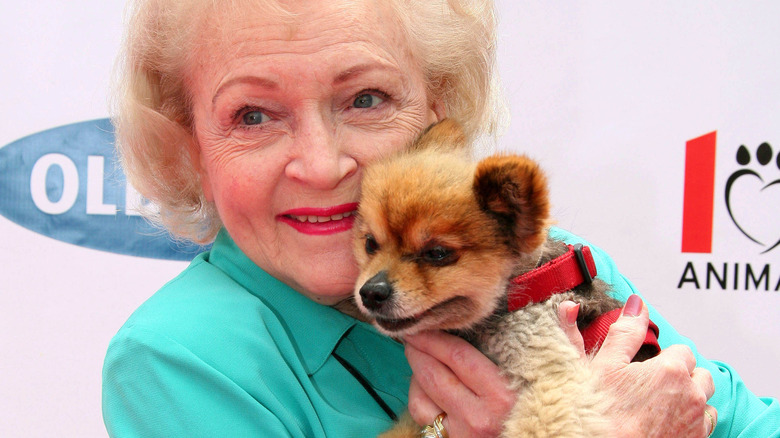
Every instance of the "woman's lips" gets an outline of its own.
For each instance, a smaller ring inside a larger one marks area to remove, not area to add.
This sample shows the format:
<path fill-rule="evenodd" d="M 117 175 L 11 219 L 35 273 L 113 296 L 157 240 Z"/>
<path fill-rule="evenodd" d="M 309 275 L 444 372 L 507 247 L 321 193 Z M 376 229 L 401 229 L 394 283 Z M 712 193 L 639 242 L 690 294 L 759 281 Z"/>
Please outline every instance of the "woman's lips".
<path fill-rule="evenodd" d="M 353 212 L 346 212 L 327 216 L 305 215 L 291 215 L 292 218 L 296 219 L 300 222 L 319 223 L 341 220 L 346 217 L 352 216 Z"/>
<path fill-rule="evenodd" d="M 358 206 L 357 202 L 324 208 L 298 208 L 289 210 L 284 212 L 278 216 L 279 220 L 289 225 L 301 233 L 313 235 L 328 235 L 350 230 L 354 223 L 354 214 Z"/>

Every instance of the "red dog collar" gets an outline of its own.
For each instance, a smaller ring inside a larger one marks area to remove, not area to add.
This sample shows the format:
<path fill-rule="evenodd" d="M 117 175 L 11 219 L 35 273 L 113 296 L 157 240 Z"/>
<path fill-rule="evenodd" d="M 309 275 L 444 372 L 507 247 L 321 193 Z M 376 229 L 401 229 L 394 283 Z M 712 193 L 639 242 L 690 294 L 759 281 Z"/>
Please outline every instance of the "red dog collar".
<path fill-rule="evenodd" d="M 530 304 L 543 302 L 555 294 L 570 290 L 584 283 L 590 284 L 597 273 L 596 266 L 589 247 L 580 244 L 568 245 L 569 251 L 562 255 L 534 269 L 511 280 L 508 289 L 508 311 L 513 312 Z M 616 309 L 599 316 L 582 331 L 586 352 L 591 353 L 598 350 L 607 334 L 609 327 L 620 317 L 621 309 Z M 651 320 L 645 340 L 643 345 L 650 345 L 659 353 L 660 347 L 657 340 L 659 329 Z"/>
<path fill-rule="evenodd" d="M 613 310 L 603 314 L 598 317 L 589 325 L 581 331 L 583 338 L 585 351 L 589 354 L 594 353 L 599 350 L 608 332 L 609 328 L 621 315 L 622 309 L 613 309 Z M 660 351 L 660 346 L 658 342 L 659 329 L 656 324 L 650 321 L 649 326 L 642 345 L 651 347 L 654 351 L 653 356 L 657 355 Z"/>
<path fill-rule="evenodd" d="M 568 245 L 568 252 L 534 269 L 511 280 L 508 293 L 508 310 L 512 312 L 533 303 L 543 302 L 555 294 L 570 290 L 584 283 L 590 283 L 597 273 L 594 260 L 589 248 L 580 244 Z"/>

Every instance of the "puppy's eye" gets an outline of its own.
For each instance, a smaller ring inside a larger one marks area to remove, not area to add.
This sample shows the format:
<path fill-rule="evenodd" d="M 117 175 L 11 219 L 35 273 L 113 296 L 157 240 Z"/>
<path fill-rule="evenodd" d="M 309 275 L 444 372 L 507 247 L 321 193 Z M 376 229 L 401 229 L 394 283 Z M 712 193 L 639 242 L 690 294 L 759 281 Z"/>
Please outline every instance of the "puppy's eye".
<path fill-rule="evenodd" d="M 379 245 L 376 240 L 372 235 L 368 234 L 365 237 L 365 250 L 368 255 L 372 255 L 376 253 L 376 252 L 379 248 Z"/>
<path fill-rule="evenodd" d="M 423 261 L 434 266 L 444 266 L 452 264 L 458 260 L 456 254 L 453 250 L 440 246 L 435 246 L 422 252 L 421 257 Z"/>

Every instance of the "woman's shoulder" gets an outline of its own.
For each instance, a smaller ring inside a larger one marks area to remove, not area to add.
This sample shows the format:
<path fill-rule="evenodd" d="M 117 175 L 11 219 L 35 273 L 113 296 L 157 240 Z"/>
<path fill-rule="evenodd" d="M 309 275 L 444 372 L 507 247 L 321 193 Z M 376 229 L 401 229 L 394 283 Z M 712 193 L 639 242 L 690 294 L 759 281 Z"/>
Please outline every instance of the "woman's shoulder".
<path fill-rule="evenodd" d="M 230 320 L 265 307 L 264 303 L 232 279 L 218 268 L 201 259 L 196 259 L 182 272 L 163 286 L 140 306 L 129 318 L 124 327 L 141 326 L 174 334 L 180 331 L 186 332 L 219 329 L 229 329 L 234 324 L 225 324 Z"/>
<path fill-rule="evenodd" d="M 185 270 L 155 293 L 134 312 L 113 338 L 109 346 L 109 357 L 127 356 L 132 349 L 134 355 L 144 355 L 162 358 L 169 354 L 182 355 L 201 361 L 219 369 L 228 370 L 233 368 L 235 362 L 245 357 L 282 357 L 274 338 L 285 336 L 283 324 L 265 302 L 248 291 L 216 267 L 202 260 L 195 259 Z"/>
<path fill-rule="evenodd" d="M 165 428 L 187 427 L 189 436 L 214 436 L 215 430 L 231 436 L 280 436 L 295 427 L 295 422 L 284 425 L 282 419 L 295 417 L 287 412 L 294 403 L 280 403 L 278 394 L 291 391 L 300 376 L 305 375 L 303 366 L 295 362 L 293 350 L 287 341 L 283 323 L 265 302 L 248 291 L 215 266 L 196 259 L 187 269 L 160 289 L 135 311 L 110 342 L 103 367 L 103 408 L 107 426 L 117 434 L 130 434 L 134 436 L 179 436 L 183 431 L 167 433 Z M 199 428 L 197 418 L 208 417 L 208 424 Z M 169 418 L 188 418 L 185 426 Z"/>

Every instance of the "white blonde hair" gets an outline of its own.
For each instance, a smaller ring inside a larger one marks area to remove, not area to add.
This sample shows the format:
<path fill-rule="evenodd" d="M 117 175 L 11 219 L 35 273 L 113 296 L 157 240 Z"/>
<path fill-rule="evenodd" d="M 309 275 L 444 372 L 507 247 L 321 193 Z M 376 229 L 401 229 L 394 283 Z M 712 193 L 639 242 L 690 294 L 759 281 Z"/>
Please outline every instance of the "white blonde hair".
<path fill-rule="evenodd" d="M 112 121 L 116 130 L 116 147 L 128 181 L 156 207 L 143 213 L 148 219 L 166 228 L 173 236 L 201 243 L 212 241 L 221 225 L 215 206 L 205 199 L 200 183 L 200 177 L 190 157 L 190 148 L 194 140 L 190 98 L 185 85 L 186 71 L 192 60 L 203 20 L 217 7 L 222 10 L 247 4 L 238 0 L 135 0 L 128 3 L 123 45 L 116 67 L 112 107 Z M 493 0 L 374 0 L 387 2 L 406 37 L 413 57 L 426 76 L 430 100 L 442 102 L 447 115 L 459 121 L 469 139 L 495 134 L 504 111 L 498 96 L 496 65 L 496 20 Z M 251 3 L 268 14 L 274 14 L 282 20 L 292 17 L 275 0 L 256 0 Z"/>

